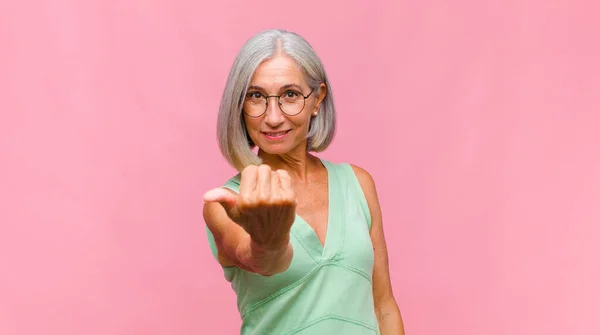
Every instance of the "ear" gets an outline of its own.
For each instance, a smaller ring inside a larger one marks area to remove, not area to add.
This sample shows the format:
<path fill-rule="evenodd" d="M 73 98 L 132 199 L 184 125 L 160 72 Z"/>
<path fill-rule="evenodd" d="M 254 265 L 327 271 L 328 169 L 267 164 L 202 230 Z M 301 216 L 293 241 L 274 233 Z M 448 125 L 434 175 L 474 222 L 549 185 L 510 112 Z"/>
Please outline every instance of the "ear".
<path fill-rule="evenodd" d="M 314 108 L 313 113 L 317 113 L 319 110 L 320 106 L 322 102 L 325 98 L 327 93 L 327 87 L 325 83 L 321 83 L 318 89 L 316 97 L 317 100 Z"/>

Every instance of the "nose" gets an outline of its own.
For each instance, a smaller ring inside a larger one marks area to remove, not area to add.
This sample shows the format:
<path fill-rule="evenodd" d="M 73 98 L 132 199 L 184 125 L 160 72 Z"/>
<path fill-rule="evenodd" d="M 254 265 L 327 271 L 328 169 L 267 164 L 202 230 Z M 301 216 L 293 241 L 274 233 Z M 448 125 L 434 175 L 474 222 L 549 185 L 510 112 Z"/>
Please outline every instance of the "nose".
<path fill-rule="evenodd" d="M 265 121 L 269 126 L 274 128 L 284 122 L 285 118 L 280 108 L 279 103 L 278 97 L 270 97 L 267 103 L 265 114 Z"/>

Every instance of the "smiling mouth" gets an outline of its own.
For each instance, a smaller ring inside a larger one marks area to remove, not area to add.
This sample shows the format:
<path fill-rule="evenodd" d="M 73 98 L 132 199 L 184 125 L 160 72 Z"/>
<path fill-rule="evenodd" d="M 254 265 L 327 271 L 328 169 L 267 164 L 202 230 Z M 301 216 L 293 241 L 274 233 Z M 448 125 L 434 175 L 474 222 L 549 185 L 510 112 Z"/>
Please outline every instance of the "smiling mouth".
<path fill-rule="evenodd" d="M 275 132 L 263 132 L 263 133 L 267 139 L 274 140 L 278 140 L 284 138 L 291 130 L 290 128 L 290 130 Z"/>
<path fill-rule="evenodd" d="M 263 132 L 265 135 L 273 137 L 277 137 L 282 136 L 289 132 L 291 130 L 285 130 L 287 131 L 273 132 Z"/>

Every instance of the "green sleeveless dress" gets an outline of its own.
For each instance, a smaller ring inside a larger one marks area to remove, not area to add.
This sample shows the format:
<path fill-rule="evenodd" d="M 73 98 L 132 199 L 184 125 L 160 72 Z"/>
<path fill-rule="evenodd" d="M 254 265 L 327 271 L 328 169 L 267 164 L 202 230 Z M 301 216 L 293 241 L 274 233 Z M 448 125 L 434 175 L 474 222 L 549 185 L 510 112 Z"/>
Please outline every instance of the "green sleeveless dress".
<path fill-rule="evenodd" d="M 329 198 L 329 216 L 324 247 L 320 242 L 315 232 L 298 214 L 291 228 L 291 240 L 294 250 L 293 262 L 285 272 L 267 277 L 248 272 L 235 267 L 223 267 L 225 277 L 230 283 L 237 296 L 237 304 L 242 320 L 241 334 L 278 335 L 288 334 L 305 335 L 357 335 L 380 334 L 374 309 L 372 279 L 374 257 L 370 234 L 370 213 L 364 194 L 351 166 L 347 164 L 335 164 L 321 159 L 328 172 Z M 226 188 L 239 192 L 240 178 L 239 173 L 225 184 Z M 206 229 L 212 253 L 217 260 L 216 246 L 211 232 Z"/>

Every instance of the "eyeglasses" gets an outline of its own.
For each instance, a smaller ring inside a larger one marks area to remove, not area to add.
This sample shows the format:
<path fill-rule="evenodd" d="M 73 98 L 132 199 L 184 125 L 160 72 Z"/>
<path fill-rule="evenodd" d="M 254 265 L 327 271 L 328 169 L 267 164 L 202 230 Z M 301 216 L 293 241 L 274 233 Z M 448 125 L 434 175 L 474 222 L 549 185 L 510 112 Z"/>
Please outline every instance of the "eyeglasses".
<path fill-rule="evenodd" d="M 243 110 L 246 115 L 250 117 L 255 118 L 262 116 L 267 110 L 269 98 L 278 98 L 278 104 L 281 111 L 288 116 L 294 116 L 302 112 L 305 106 L 305 100 L 313 93 L 314 89 L 312 89 L 308 95 L 304 96 L 302 93 L 295 90 L 288 90 L 279 95 L 273 95 L 267 96 L 260 92 L 256 91 L 247 93 L 245 99 L 244 98 Z"/>

